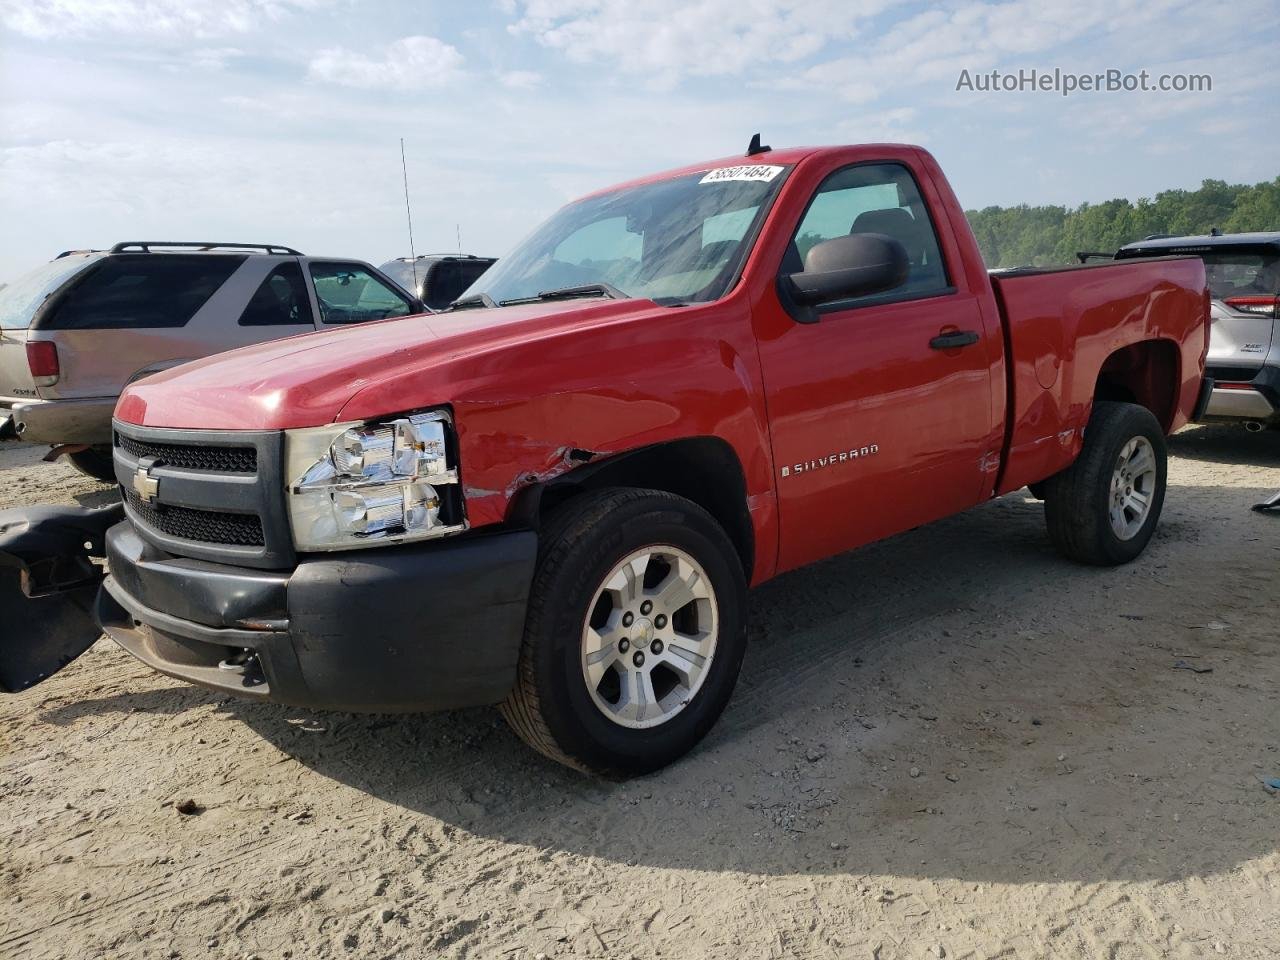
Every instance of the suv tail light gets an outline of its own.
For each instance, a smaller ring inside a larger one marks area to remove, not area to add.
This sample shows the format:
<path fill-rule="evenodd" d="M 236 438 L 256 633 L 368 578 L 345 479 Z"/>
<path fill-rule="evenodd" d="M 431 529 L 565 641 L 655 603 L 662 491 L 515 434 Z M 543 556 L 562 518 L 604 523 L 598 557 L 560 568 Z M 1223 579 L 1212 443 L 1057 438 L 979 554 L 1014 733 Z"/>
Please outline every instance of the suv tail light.
<path fill-rule="evenodd" d="M 35 386 L 40 387 L 52 386 L 58 382 L 60 375 L 59 361 L 56 344 L 51 341 L 27 341 L 26 346 L 27 361 Z"/>
<path fill-rule="evenodd" d="M 1241 296 L 1239 297 L 1228 297 L 1223 301 L 1227 306 L 1238 312 L 1257 316 L 1275 318 L 1280 316 L 1280 296 Z"/>

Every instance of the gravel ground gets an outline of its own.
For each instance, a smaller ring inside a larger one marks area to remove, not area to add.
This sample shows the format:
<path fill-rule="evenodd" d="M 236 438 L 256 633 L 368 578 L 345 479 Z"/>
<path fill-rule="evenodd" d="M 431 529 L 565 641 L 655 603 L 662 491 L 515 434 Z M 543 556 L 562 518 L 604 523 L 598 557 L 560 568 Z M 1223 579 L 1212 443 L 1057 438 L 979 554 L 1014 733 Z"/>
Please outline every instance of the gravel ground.
<path fill-rule="evenodd" d="M 1249 505 L 1280 488 L 1280 434 L 1193 427 L 1173 438 L 1169 496 L 1159 532 L 1143 559 L 1120 570 L 1083 569 L 1058 560 L 1044 536 L 1041 505 L 1017 493 L 947 521 L 778 579 L 753 593 L 752 644 L 734 702 L 705 744 L 673 769 L 625 785 L 593 781 L 539 759 L 513 738 L 490 709 L 416 718 L 319 714 L 239 702 L 154 675 L 105 640 L 47 684 L 0 701 L 0 957 L 565 958 L 1275 957 L 1280 951 L 1280 801 L 1260 781 L 1280 775 L 1280 665 L 1276 629 L 1280 587 L 1280 517 L 1250 513 Z M 0 450 L 0 506 L 56 500 L 107 503 L 112 493 L 19 447 Z"/>

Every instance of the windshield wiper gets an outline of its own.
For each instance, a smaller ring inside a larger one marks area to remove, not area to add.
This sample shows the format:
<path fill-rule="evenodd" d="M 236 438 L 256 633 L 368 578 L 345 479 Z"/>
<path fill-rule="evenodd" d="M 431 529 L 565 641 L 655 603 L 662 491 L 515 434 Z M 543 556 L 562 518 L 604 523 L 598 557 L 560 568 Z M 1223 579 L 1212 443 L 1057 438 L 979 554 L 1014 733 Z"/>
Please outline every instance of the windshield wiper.
<path fill-rule="evenodd" d="M 473 308 L 494 308 L 500 305 L 495 300 L 486 293 L 482 292 L 474 295 L 456 300 L 449 304 L 449 309 L 453 310 Z"/>
<path fill-rule="evenodd" d="M 525 303 L 553 301 L 589 297 L 603 296 L 612 299 L 630 299 L 627 294 L 610 284 L 601 282 L 567 287 L 540 292 L 534 296 L 500 301 L 502 306 Z"/>

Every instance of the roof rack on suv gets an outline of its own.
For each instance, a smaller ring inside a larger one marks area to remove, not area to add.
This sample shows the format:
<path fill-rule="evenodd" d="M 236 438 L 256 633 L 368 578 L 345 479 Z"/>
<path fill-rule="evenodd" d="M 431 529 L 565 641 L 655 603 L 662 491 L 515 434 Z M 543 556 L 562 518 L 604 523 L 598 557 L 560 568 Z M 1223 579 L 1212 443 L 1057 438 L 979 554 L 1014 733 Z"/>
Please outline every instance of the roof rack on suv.
<path fill-rule="evenodd" d="M 486 257 L 482 257 L 472 254 L 442 253 L 426 253 L 420 254 L 415 257 L 399 257 L 394 260 L 407 263 L 413 260 L 434 259 L 447 260 L 466 260 L 493 259 Z"/>
<path fill-rule="evenodd" d="M 258 249 L 270 254 L 301 256 L 300 252 L 287 246 L 275 244 L 234 243 L 181 241 L 131 241 L 116 243 L 110 250 L 112 254 L 124 252 L 135 248 L 144 252 L 151 252 L 151 247 L 170 247 L 189 248 L 199 250 L 209 250 L 221 248 L 244 249 Z"/>

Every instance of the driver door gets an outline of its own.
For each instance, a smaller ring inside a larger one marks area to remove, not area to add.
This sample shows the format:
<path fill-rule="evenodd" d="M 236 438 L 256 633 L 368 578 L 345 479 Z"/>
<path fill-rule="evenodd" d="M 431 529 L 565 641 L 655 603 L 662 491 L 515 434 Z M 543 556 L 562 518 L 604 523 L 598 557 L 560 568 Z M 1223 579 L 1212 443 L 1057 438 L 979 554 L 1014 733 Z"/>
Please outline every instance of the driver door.
<path fill-rule="evenodd" d="M 806 252 L 821 241 L 860 232 L 888 235 L 905 246 L 911 268 L 903 285 L 885 292 L 818 306 L 816 322 L 799 323 L 773 295 L 761 307 L 770 312 L 758 325 L 760 355 L 768 396 L 780 521 L 779 572 L 879 539 L 972 506 L 982 498 L 992 439 L 991 356 L 999 357 L 998 330 L 986 330 L 976 296 L 956 285 L 942 255 L 932 219 L 911 171 L 900 163 L 855 164 L 833 172 L 819 185 L 797 227 L 779 273 L 799 273 Z M 943 349 L 958 339 L 972 342 Z"/>

